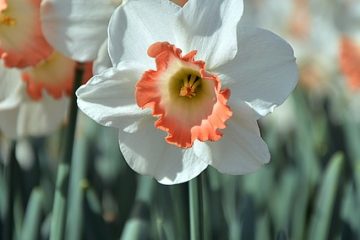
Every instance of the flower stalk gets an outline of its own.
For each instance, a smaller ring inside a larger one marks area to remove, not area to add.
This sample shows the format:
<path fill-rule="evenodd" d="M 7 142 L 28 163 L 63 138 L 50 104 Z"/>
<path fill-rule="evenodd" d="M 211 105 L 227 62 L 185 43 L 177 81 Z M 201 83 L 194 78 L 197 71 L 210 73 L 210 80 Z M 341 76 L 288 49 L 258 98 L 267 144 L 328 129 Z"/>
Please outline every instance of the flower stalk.
<path fill-rule="evenodd" d="M 14 220 L 14 212 L 15 190 L 15 186 L 16 176 L 15 172 L 16 150 L 16 141 L 12 141 L 10 149 L 9 160 L 7 167 L 6 175 L 7 183 L 7 205 L 5 217 L 5 221 L 4 238 L 6 240 L 12 240 L 13 238 Z"/>
<path fill-rule="evenodd" d="M 53 210 L 51 226 L 50 239 L 53 240 L 60 240 L 64 238 L 67 201 L 68 186 L 71 163 L 73 148 L 77 117 L 78 107 L 77 107 L 75 91 L 81 84 L 84 71 L 82 63 L 78 65 L 75 71 L 75 80 L 74 80 L 70 106 L 69 117 L 69 122 L 65 137 L 65 141 L 63 154 L 59 165 L 57 174 L 55 194 L 53 206 Z"/>
<path fill-rule="evenodd" d="M 199 176 L 199 177 L 192 179 L 194 180 L 189 181 L 189 206 L 190 214 L 189 212 L 190 220 L 190 238 L 191 240 L 195 240 L 204 239 L 203 216 L 204 211 L 203 210 L 203 176 Z"/>

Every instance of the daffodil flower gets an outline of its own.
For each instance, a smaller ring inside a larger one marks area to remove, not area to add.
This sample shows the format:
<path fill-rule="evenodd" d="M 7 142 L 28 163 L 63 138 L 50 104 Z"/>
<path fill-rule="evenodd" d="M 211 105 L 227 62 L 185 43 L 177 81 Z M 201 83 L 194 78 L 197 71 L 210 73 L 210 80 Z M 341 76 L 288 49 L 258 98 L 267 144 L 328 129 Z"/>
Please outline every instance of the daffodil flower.
<path fill-rule="evenodd" d="M 6 68 L 2 62 L 0 66 L 0 130 L 4 132 L 8 137 L 13 138 L 28 136 L 39 136 L 48 134 L 57 129 L 61 123 L 64 121 L 68 103 L 68 97 L 72 93 L 76 62 L 56 52 L 54 52 L 50 57 L 34 66 L 22 69 L 10 68 Z M 88 63 L 85 66 L 85 73 L 83 77 L 83 83 L 91 77 L 91 71 L 92 65 Z"/>
<path fill-rule="evenodd" d="M 41 30 L 40 17 L 40 0 L 0 0 L 0 57 L 4 62 L 7 67 L 15 67 L 22 68 L 35 65 L 50 55 L 53 50 L 44 37 Z"/>
<path fill-rule="evenodd" d="M 243 10 L 243 2 L 238 0 L 190 0 L 182 8 L 167 0 L 129 0 L 115 11 L 109 23 L 109 54 L 113 66 L 97 75 L 77 91 L 78 105 L 82 111 L 102 125 L 119 128 L 119 145 L 125 159 L 131 168 L 139 173 L 153 176 L 162 184 L 173 184 L 187 181 L 195 177 L 210 165 L 224 173 L 233 174 L 246 174 L 254 171 L 270 160 L 270 155 L 266 144 L 261 138 L 257 120 L 270 112 L 285 100 L 297 83 L 297 69 L 292 49 L 285 41 L 268 31 L 260 29 L 244 27 L 240 21 Z"/>
<path fill-rule="evenodd" d="M 69 95 L 71 91 L 74 78 L 74 71 L 76 63 L 74 60 L 68 58 L 53 50 L 46 40 L 42 32 L 42 27 L 40 19 L 40 0 L 14 0 L 10 1 L 4 0 L 0 0 L 0 56 L 6 67 L 13 67 L 22 68 L 22 78 L 26 83 L 28 91 L 31 97 L 35 99 L 40 98 L 43 90 L 47 91 L 51 95 L 55 98 L 59 98 L 65 94 Z M 90 62 L 85 65 L 89 66 Z"/>

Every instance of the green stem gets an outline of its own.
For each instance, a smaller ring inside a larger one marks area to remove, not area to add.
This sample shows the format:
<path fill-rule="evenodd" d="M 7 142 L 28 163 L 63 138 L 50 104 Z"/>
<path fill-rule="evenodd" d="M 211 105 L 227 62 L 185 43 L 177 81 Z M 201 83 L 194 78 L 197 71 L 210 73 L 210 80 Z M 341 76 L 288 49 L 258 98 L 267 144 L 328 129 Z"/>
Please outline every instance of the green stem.
<path fill-rule="evenodd" d="M 207 174 L 205 170 L 200 176 L 201 181 L 199 183 L 201 191 L 200 205 L 201 209 L 201 214 L 202 222 L 201 220 L 202 226 L 201 224 L 202 235 L 202 239 L 211 239 L 211 237 L 209 229 L 210 221 L 208 209 L 209 209 L 209 204 L 207 196 L 208 196 L 207 189 L 207 184 L 206 180 L 207 178 Z"/>
<path fill-rule="evenodd" d="M 80 64 L 76 67 L 75 78 L 73 85 L 73 90 L 71 98 L 70 108 L 69 115 L 69 123 L 66 134 L 65 139 L 64 149 L 61 161 L 59 165 L 57 174 L 55 194 L 53 206 L 52 218 L 51 225 L 50 240 L 61 240 L 64 238 L 65 224 L 66 215 L 67 199 L 68 186 L 72 155 L 77 116 L 78 109 L 76 101 L 75 91 L 81 84 L 83 73 L 83 66 Z"/>
<path fill-rule="evenodd" d="M 201 176 L 199 177 L 194 179 L 190 181 L 189 182 L 189 194 L 190 216 L 190 239 L 193 240 L 203 239 L 203 213 L 202 184 L 203 180 Z"/>
<path fill-rule="evenodd" d="M 7 186 L 7 200 L 6 198 L 7 206 L 5 216 L 5 220 L 4 239 L 7 240 L 12 240 L 13 238 L 14 222 L 14 203 L 15 197 L 14 199 L 15 191 L 15 165 L 16 157 L 15 153 L 16 149 L 16 143 L 14 140 L 11 144 L 10 154 L 6 172 Z"/>

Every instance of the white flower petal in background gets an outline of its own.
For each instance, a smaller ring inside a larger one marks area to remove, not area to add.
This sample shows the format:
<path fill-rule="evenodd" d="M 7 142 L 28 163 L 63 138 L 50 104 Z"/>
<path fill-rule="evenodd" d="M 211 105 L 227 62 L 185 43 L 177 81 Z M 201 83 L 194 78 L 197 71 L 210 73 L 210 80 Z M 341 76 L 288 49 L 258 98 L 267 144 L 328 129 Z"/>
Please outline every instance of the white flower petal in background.
<path fill-rule="evenodd" d="M 177 29 L 174 33 L 176 37 L 175 45 L 180 48 L 186 53 L 195 49 L 198 51 L 197 59 L 206 59 L 206 62 L 209 69 L 221 65 L 234 58 L 238 47 L 237 42 L 237 27 L 243 12 L 243 2 L 236 0 L 205 0 L 203 1 L 189 1 L 178 14 L 176 21 L 176 25 Z M 167 41 L 171 42 L 169 38 Z"/>
<path fill-rule="evenodd" d="M 270 114 L 265 118 L 261 119 L 261 122 L 266 129 L 275 128 L 276 128 L 279 133 L 282 137 L 287 138 L 288 134 L 293 130 L 296 128 L 297 120 L 296 110 L 294 104 L 294 100 L 291 95 L 283 104 L 276 108 L 276 110 L 274 113 Z"/>
<path fill-rule="evenodd" d="M 164 138 L 165 134 L 161 130 L 157 129 L 153 126 L 154 120 L 153 116 L 149 116 L 138 122 L 138 130 L 131 133 L 129 133 L 119 130 L 119 145 L 126 161 L 132 169 L 141 174 L 149 175 L 155 177 L 161 184 L 175 184 L 184 182 L 197 176 L 208 166 L 210 159 L 205 158 L 209 154 L 201 154 L 207 150 L 202 149 L 201 143 L 195 144 L 193 148 L 183 149 L 176 147 L 165 142 Z"/>
<path fill-rule="evenodd" d="M 43 100 L 36 102 L 30 100 L 21 104 L 17 108 L 1 112 L 0 123 L 0 129 L 4 132 L 6 136 L 13 138 L 29 136 L 39 136 L 46 135 L 56 130 L 64 120 L 65 113 L 67 109 L 68 99 L 55 100 L 51 97 L 45 95 Z"/>
<path fill-rule="evenodd" d="M 24 88 L 24 84 L 21 81 L 17 80 L 21 78 L 19 70 L 6 68 L 3 63 L 3 61 L 0 61 L 0 111 L 1 111 L 14 108 L 19 105 L 23 98 L 22 93 Z"/>
<path fill-rule="evenodd" d="M 173 29 L 175 22 L 175 14 L 181 8 L 169 1 L 159 0 L 143 1 L 133 0 L 128 2 L 114 12 L 109 24 L 109 54 L 114 66 L 121 61 L 135 61 L 143 64 L 149 67 L 153 67 L 155 65 L 151 59 L 147 55 L 147 47 L 155 42 L 167 41 L 174 42 Z"/>
<path fill-rule="evenodd" d="M 0 69 L 1 76 L 0 81 L 1 90 L 0 93 L 0 131 L 10 138 L 15 138 L 27 136 L 38 136 L 45 135 L 52 132 L 57 129 L 64 120 L 65 115 L 68 103 L 68 98 L 63 98 L 56 100 L 49 96 L 45 92 L 42 99 L 38 101 L 31 100 L 27 95 L 25 85 L 21 79 L 21 72 L 17 69 L 12 69 L 4 68 L 1 64 Z"/>
<path fill-rule="evenodd" d="M 218 68 L 212 70 L 220 74 L 223 86 L 231 89 L 231 99 L 238 101 L 245 101 L 261 116 L 265 116 L 284 101 L 295 87 L 298 79 L 297 69 L 292 48 L 282 39 L 269 31 L 253 28 L 241 28 L 238 32 L 238 51 L 236 57 L 228 63 Z"/>
<path fill-rule="evenodd" d="M 29 136 L 39 136 L 46 135 L 56 130 L 64 120 L 65 114 L 68 104 L 68 99 L 64 98 L 59 100 L 55 100 L 51 97 L 44 94 L 44 98 L 39 101 L 35 101 L 29 100 L 26 102 L 21 103 L 19 107 L 1 112 L 0 121 L 0 128 L 4 133 L 7 137 L 13 138 Z"/>
<path fill-rule="evenodd" d="M 82 62 L 94 60 L 101 45 L 107 37 L 107 28 L 108 22 L 115 8 L 120 4 L 115 1 L 111 0 L 44 0 L 41 5 L 41 13 L 44 35 L 54 48 L 66 56 L 78 61 Z"/>

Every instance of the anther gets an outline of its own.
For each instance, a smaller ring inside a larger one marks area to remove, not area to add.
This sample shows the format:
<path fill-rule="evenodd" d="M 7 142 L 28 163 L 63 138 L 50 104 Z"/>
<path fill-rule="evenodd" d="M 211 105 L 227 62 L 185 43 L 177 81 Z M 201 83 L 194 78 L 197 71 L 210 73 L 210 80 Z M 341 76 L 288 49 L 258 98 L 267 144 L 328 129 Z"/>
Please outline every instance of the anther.
<path fill-rule="evenodd" d="M 0 14 L 0 24 L 2 24 L 8 26 L 12 26 L 16 24 L 16 20 L 13 18 L 9 16 L 3 15 L 5 14 Z"/>

